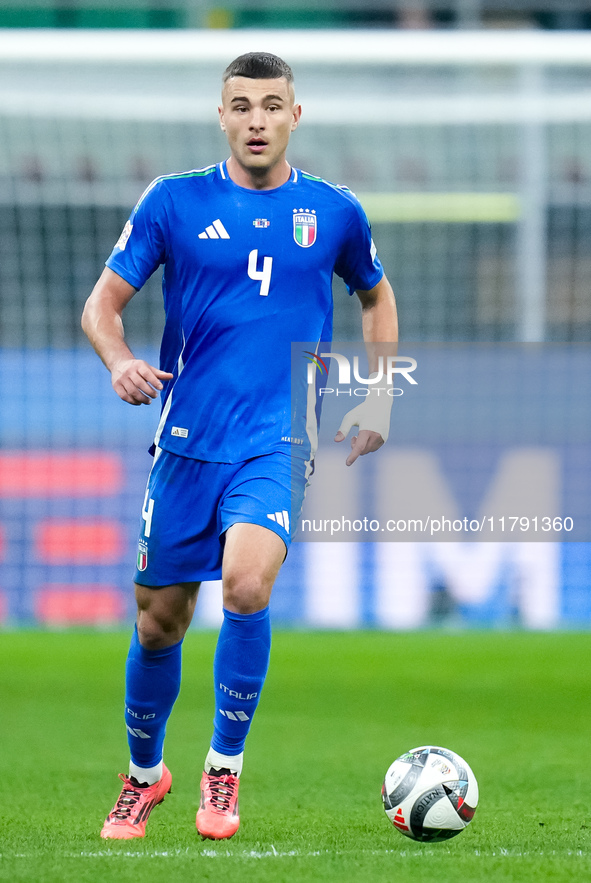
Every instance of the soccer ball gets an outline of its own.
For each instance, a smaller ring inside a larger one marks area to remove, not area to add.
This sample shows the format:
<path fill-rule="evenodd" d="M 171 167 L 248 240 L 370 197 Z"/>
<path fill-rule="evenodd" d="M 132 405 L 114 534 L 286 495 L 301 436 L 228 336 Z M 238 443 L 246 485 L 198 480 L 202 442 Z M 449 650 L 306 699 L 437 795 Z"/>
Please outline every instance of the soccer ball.
<path fill-rule="evenodd" d="M 434 842 L 446 840 L 459 834 L 469 823 L 473 817 L 478 803 L 478 787 L 476 779 L 468 764 L 457 754 L 445 748 L 433 746 L 422 746 L 411 750 L 399 757 L 387 770 L 382 788 L 382 797 L 386 814 L 394 826 L 404 835 L 421 842 Z"/>

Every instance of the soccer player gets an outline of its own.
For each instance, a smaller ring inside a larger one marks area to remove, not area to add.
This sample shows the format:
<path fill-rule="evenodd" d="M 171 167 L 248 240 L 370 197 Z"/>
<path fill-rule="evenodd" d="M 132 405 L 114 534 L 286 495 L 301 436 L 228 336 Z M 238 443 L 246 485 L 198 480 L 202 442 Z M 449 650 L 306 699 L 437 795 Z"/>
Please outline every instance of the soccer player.
<path fill-rule="evenodd" d="M 120 775 L 124 786 L 101 831 L 102 838 L 125 839 L 144 836 L 149 814 L 171 789 L 171 775 L 163 761 L 164 730 L 180 688 L 182 643 L 193 614 L 201 580 L 223 579 L 223 621 L 214 657 L 215 717 L 213 735 L 202 778 L 196 827 L 203 838 L 228 839 L 239 829 L 238 792 L 244 745 L 266 676 L 271 640 L 268 599 L 295 529 L 314 452 L 314 403 L 301 383 L 291 405 L 291 341 L 330 341 L 332 321 L 332 276 L 335 271 L 361 300 L 363 337 L 369 346 L 397 339 L 395 299 L 374 249 L 366 216 L 352 192 L 291 167 L 286 160 L 287 142 L 300 121 L 301 107 L 295 102 L 292 69 L 282 60 L 267 53 L 251 53 L 234 60 L 224 72 L 219 120 L 230 146 L 230 158 L 210 167 L 156 178 L 140 198 L 85 307 L 81 324 L 110 373 L 116 394 L 131 405 L 149 404 L 160 392 L 163 406 L 153 445 L 154 458 L 143 505 L 135 586 L 137 619 L 126 664 L 125 718 L 131 757 L 128 775 Z M 163 290 L 166 319 L 158 368 L 134 356 L 126 344 L 121 316 L 126 305 L 160 264 L 164 266 Z M 363 403 L 346 416 L 335 440 L 341 441 L 356 424 L 347 464 L 383 445 L 388 428 Z M 370 370 L 376 370 L 376 357 L 370 353 Z"/>

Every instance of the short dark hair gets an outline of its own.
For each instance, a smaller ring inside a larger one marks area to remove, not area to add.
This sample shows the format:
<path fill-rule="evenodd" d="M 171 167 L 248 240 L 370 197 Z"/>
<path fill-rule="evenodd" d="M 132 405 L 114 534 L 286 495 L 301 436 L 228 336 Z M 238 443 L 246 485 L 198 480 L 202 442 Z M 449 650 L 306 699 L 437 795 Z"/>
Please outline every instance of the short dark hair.
<path fill-rule="evenodd" d="M 284 77 L 288 83 L 293 83 L 294 78 L 292 70 L 288 64 L 280 58 L 270 53 L 258 52 L 252 52 L 240 56 L 228 65 L 223 75 L 223 83 L 233 77 L 244 77 L 254 79 L 276 79 Z"/>

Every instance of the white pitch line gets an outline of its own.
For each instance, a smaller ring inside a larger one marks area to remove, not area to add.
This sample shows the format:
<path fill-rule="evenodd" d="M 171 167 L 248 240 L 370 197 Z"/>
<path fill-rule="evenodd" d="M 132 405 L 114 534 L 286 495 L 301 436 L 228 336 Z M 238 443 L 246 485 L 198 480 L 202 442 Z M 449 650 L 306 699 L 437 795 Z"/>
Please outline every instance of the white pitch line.
<path fill-rule="evenodd" d="M 119 857 L 140 859 L 147 858 L 177 858 L 184 856 L 218 859 L 252 859 L 259 860 L 269 858 L 305 858 L 327 856 L 339 856 L 356 855 L 381 856 L 394 855 L 401 858 L 428 857 L 454 854 L 459 859 L 460 854 L 449 848 L 434 848 L 367 850 L 318 850 L 307 852 L 301 852 L 297 850 L 279 851 L 273 845 L 266 851 L 251 850 L 233 851 L 228 850 L 220 851 L 213 849 L 200 849 L 196 847 L 187 847 L 183 849 L 143 852 L 104 850 L 63 853 L 64 858 L 115 858 Z M 528 850 L 524 851 L 498 847 L 497 849 L 484 851 L 476 848 L 470 853 L 481 858 L 500 857 L 510 858 L 533 857 L 574 857 L 579 858 L 588 857 L 591 853 L 583 850 Z M 39 853 L 31 854 L 0 854 L 0 859 L 19 858 L 29 859 L 41 857 Z"/>

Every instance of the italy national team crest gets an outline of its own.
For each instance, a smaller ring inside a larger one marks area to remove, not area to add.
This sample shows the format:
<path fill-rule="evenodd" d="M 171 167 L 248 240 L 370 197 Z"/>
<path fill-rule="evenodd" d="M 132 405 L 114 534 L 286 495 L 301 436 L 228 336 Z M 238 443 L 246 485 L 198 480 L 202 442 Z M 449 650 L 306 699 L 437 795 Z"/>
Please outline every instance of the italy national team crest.
<path fill-rule="evenodd" d="M 138 571 L 142 572 L 146 570 L 148 561 L 148 549 L 147 545 L 144 541 L 140 540 L 139 543 L 137 561 L 137 567 Z"/>
<path fill-rule="evenodd" d="M 293 228 L 294 238 L 297 244 L 304 248 L 312 246 L 315 242 L 317 237 L 317 219 L 315 210 L 301 209 L 294 209 L 293 220 Z"/>

